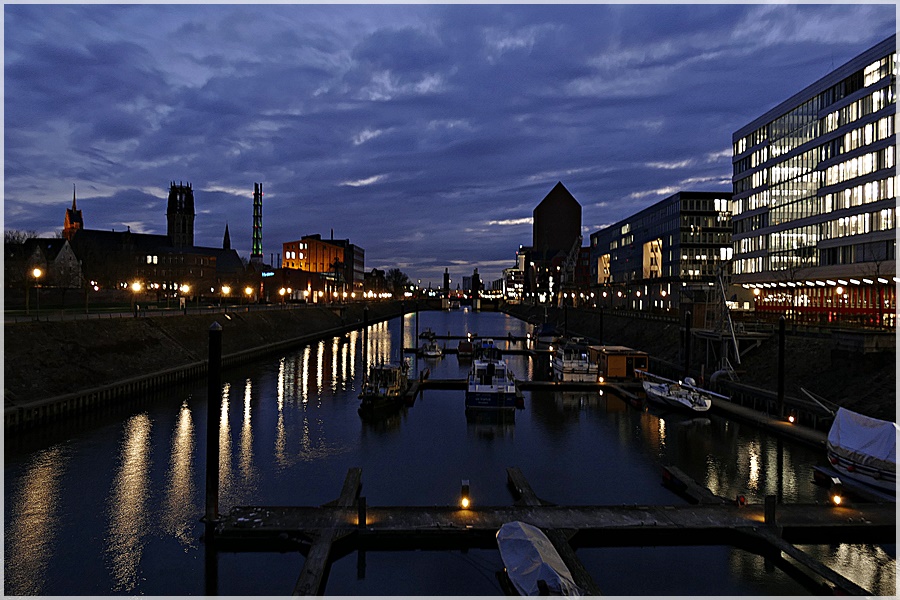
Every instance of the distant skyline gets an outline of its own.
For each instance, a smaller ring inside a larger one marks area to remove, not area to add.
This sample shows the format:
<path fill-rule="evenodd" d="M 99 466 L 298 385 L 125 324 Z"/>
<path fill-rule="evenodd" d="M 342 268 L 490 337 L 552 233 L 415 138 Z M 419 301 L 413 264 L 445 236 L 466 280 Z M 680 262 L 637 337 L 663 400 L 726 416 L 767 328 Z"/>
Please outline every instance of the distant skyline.
<path fill-rule="evenodd" d="M 311 234 L 347 239 L 366 250 L 366 269 L 399 267 L 413 280 L 438 286 L 447 267 L 456 285 L 475 268 L 489 282 L 513 265 L 517 246 L 531 244 L 531 211 L 560 180 L 582 206 L 583 235 L 587 235 L 679 191 L 731 191 L 731 133 L 897 31 L 895 3 L 876 4 L 502 5 L 140 5 L 4 5 L 4 227 L 50 236 L 60 231 L 75 185 L 86 228 L 165 234 L 169 182 L 191 182 L 196 196 L 195 244 L 220 247 L 227 223 L 233 249 L 250 258 L 253 183 L 263 182 L 263 248 L 266 262 L 286 242 Z"/>

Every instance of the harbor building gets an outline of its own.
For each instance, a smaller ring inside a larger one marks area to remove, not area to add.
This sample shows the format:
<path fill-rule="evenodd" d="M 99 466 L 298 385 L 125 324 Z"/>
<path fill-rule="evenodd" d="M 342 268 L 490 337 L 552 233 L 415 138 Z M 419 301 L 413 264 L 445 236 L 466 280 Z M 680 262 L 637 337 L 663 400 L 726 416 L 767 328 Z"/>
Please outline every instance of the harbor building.
<path fill-rule="evenodd" d="M 344 299 L 344 294 L 351 298 L 353 294 L 360 294 L 364 291 L 365 273 L 365 259 L 364 250 L 346 240 L 323 240 L 320 234 L 306 235 L 298 240 L 283 243 L 281 268 L 319 274 L 323 283 L 322 289 L 316 290 L 310 282 L 306 289 L 295 290 L 293 299 L 306 299 L 315 292 L 321 292 L 327 298 L 333 300 Z"/>
<path fill-rule="evenodd" d="M 717 276 L 721 273 L 727 275 L 726 266 L 732 255 L 731 236 L 731 194 L 727 191 L 681 191 L 614 224 L 590 235 L 590 266 L 591 286 L 596 306 L 666 312 L 678 310 L 684 302 L 707 302 L 716 291 Z"/>
<path fill-rule="evenodd" d="M 555 303 L 565 283 L 570 288 L 575 289 L 575 270 L 582 241 L 581 229 L 582 215 L 582 207 L 562 183 L 558 182 L 533 211 L 533 234 L 532 245 L 528 248 L 520 248 L 525 254 L 524 293 L 530 301 Z"/>
<path fill-rule="evenodd" d="M 896 307 L 895 287 L 896 209 L 895 167 L 896 141 L 896 36 L 892 36 L 839 67 L 733 133 L 733 282 L 753 292 L 756 311 L 813 323 L 855 323 L 894 328 Z"/>

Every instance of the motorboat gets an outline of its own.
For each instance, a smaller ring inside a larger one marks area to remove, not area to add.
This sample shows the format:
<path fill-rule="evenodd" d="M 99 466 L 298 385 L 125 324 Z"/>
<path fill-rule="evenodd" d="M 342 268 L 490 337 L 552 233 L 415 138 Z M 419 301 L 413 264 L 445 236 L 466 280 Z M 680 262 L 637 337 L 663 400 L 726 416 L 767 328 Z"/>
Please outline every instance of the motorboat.
<path fill-rule="evenodd" d="M 598 379 L 598 364 L 590 360 L 587 343 L 581 338 L 572 338 L 568 340 L 562 340 L 555 345 L 551 346 L 553 378 L 557 381 L 566 382 L 591 382 L 596 383 Z"/>
<path fill-rule="evenodd" d="M 898 427 L 896 423 L 869 417 L 841 407 L 837 411 L 834 421 L 827 436 L 826 447 L 827 458 L 832 468 L 838 473 L 839 477 L 846 478 L 896 494 L 896 442 Z"/>
<path fill-rule="evenodd" d="M 524 401 L 521 393 L 517 388 L 513 374 L 509 369 L 499 349 L 495 347 L 493 339 L 482 339 L 480 346 L 476 347 L 475 356 L 467 380 L 465 402 L 466 408 L 505 409 L 512 409 L 524 407 Z"/>
<path fill-rule="evenodd" d="M 554 324 L 548 323 L 544 323 L 537 327 L 536 327 L 532 335 L 535 342 L 535 349 L 540 350 L 549 350 L 550 347 L 559 342 L 560 336 L 558 328 Z"/>
<path fill-rule="evenodd" d="M 457 354 L 459 359 L 472 359 L 474 352 L 474 346 L 473 342 L 467 339 L 468 340 L 461 340 L 458 344 L 457 350 Z"/>
<path fill-rule="evenodd" d="M 423 343 L 421 351 L 423 356 L 426 358 L 438 358 L 442 356 L 443 351 L 441 347 L 435 339 L 428 339 Z"/>
<path fill-rule="evenodd" d="M 697 387 L 693 378 L 687 377 L 682 381 L 675 381 L 651 374 L 645 371 L 634 369 L 635 374 L 643 379 L 642 385 L 648 400 L 665 406 L 689 410 L 695 412 L 705 412 L 710 409 L 714 398 L 728 400 L 728 397 Z M 647 380 L 649 376 L 653 381 Z"/>
<path fill-rule="evenodd" d="M 404 405 L 410 385 L 409 378 L 409 363 L 404 360 L 399 363 L 384 363 L 372 366 L 363 383 L 362 391 L 359 395 L 361 402 L 358 412 L 362 416 L 369 416 L 377 412 L 386 412 L 398 409 Z"/>
<path fill-rule="evenodd" d="M 583 592 L 576 584 L 570 571 L 556 549 L 547 537 L 539 528 L 521 521 L 514 521 L 502 525 L 496 535 L 498 547 L 510 582 L 517 592 L 524 596 L 548 595 L 557 596 L 584 596 Z"/>

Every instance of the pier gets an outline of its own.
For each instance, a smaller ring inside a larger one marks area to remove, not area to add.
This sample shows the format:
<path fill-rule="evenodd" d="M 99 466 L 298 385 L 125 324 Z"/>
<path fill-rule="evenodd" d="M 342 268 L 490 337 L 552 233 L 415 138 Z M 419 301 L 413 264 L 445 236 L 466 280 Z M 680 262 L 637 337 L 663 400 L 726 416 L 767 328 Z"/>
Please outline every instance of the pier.
<path fill-rule="evenodd" d="M 407 506 L 369 507 L 359 495 L 363 483 L 359 468 L 349 469 L 338 500 L 319 506 L 240 506 L 219 519 L 210 543 L 215 551 L 299 551 L 307 557 L 294 592 L 295 596 L 324 593 L 329 562 L 355 551 L 361 553 L 370 550 L 496 548 L 496 531 L 509 521 L 525 521 L 540 528 L 547 534 L 582 587 L 595 594 L 600 592 L 574 554 L 579 547 L 729 545 L 744 548 L 772 559 L 788 573 L 820 593 L 871 595 L 866 591 L 796 548 L 794 544 L 831 543 L 894 543 L 896 534 L 895 504 L 872 503 L 841 507 L 821 504 L 776 504 L 772 496 L 763 504 L 743 504 L 713 497 L 710 491 L 700 492 L 706 501 L 685 505 L 556 506 L 538 497 L 519 468 L 507 468 L 507 481 L 517 503 L 507 506 L 477 506 L 477 499 L 468 510 L 451 505 L 423 507 Z M 686 477 L 676 469 L 667 469 L 662 477 L 668 484 Z M 703 487 L 695 482 L 682 481 L 689 494 Z"/>

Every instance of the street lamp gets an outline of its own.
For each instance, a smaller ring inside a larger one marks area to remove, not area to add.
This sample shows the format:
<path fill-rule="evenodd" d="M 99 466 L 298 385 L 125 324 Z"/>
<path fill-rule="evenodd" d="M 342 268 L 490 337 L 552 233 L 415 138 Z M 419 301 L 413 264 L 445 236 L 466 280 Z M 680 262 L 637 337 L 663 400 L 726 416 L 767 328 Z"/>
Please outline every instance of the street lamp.
<path fill-rule="evenodd" d="M 35 267 L 32 272 L 35 281 L 34 285 L 36 292 L 36 312 L 39 312 L 40 309 L 39 304 L 39 280 L 43 273 L 40 268 Z"/>
<path fill-rule="evenodd" d="M 250 304 L 252 298 L 253 288 L 249 286 L 245 287 L 244 292 L 247 297 L 248 304 L 249 302 Z"/>

